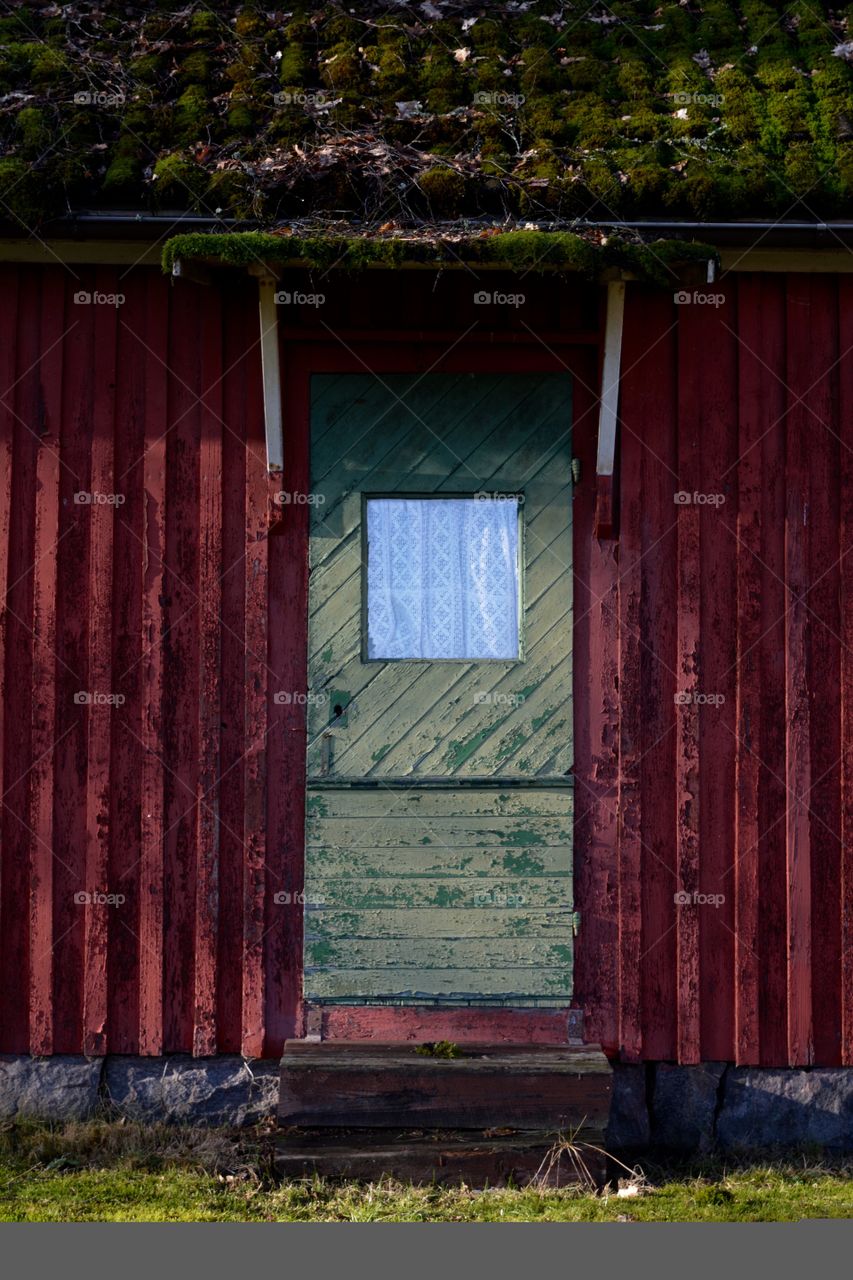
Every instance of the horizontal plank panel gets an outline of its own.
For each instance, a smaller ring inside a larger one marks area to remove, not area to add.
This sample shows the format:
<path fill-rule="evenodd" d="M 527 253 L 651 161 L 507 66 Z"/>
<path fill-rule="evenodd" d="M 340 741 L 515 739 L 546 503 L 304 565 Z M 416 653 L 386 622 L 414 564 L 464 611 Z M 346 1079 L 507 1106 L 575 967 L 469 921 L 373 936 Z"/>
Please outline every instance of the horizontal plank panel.
<path fill-rule="evenodd" d="M 511 900 L 507 906 L 484 905 L 468 909 L 405 909 L 357 912 L 331 908 L 310 909 L 306 914 L 306 937 L 313 941 L 329 938 L 345 937 L 351 941 L 360 937 L 371 939 L 388 939 L 414 937 L 421 939 L 445 939 L 463 936 L 499 939 L 517 937 L 519 929 L 518 913 L 513 909 Z M 565 910 L 542 908 L 537 919 L 538 927 L 551 933 L 571 929 L 571 921 Z"/>
<path fill-rule="evenodd" d="M 571 917 L 565 912 L 563 927 L 564 942 L 536 939 L 484 937 L 480 934 L 466 934 L 463 929 L 460 937 L 417 937 L 414 932 L 389 938 L 371 938 L 344 936 L 331 940 L 305 938 L 305 970 L 335 968 L 349 970 L 394 969 L 393 981 L 408 985 L 410 974 L 442 968 L 465 970 L 479 955 L 483 968 L 507 969 L 511 967 L 545 969 L 558 969 L 571 963 Z M 406 945 L 401 963 L 401 942 Z"/>
<path fill-rule="evenodd" d="M 503 903 L 507 895 L 523 893 L 525 910 L 529 912 L 537 908 L 569 908 L 571 904 L 571 880 L 569 876 L 516 877 L 509 875 L 493 878 L 434 878 L 397 876 L 387 879 L 368 877 L 361 879 L 345 878 L 333 879 L 315 873 L 306 879 L 305 897 L 310 901 L 346 910 L 429 907 L 475 908 L 484 905 L 489 894 Z"/>
<path fill-rule="evenodd" d="M 328 880 L 400 878 L 425 878 L 488 877 L 493 879 L 508 878 L 515 880 L 570 874 L 570 850 L 567 844 L 502 849 L 462 846 L 449 848 L 439 844 L 412 847 L 400 846 L 379 849 L 367 844 L 363 846 L 328 846 L 324 848 L 322 862 L 317 874 Z"/>
<path fill-rule="evenodd" d="M 308 816 L 326 818 L 338 817 L 351 818 L 375 816 L 376 794 L 382 794 L 386 816 L 410 819 L 464 816 L 469 819 L 479 816 L 504 818 L 553 817 L 564 820 L 572 814 L 573 798 L 571 789 L 538 789 L 534 795 L 525 787 L 480 789 L 473 787 L 462 790 L 455 787 L 433 791 L 415 787 L 394 788 L 382 785 L 378 788 L 327 788 L 312 791 L 308 796 L 307 808 Z"/>
<path fill-rule="evenodd" d="M 529 1060 L 531 1070 L 558 1070 L 569 1075 L 610 1074 L 609 1064 L 597 1045 L 514 1041 L 505 1043 L 473 1037 L 458 1041 L 461 1057 L 453 1060 L 423 1053 L 424 1043 L 378 1037 L 372 1040 L 341 1037 L 331 1041 L 287 1040 L 284 1050 L 284 1058 L 288 1067 L 292 1065 L 292 1058 L 299 1057 L 301 1066 L 328 1066 L 332 1062 L 363 1059 L 366 1066 L 377 1057 L 396 1067 L 404 1067 L 413 1062 L 418 1067 L 434 1067 L 438 1073 L 448 1061 L 463 1061 L 471 1064 L 470 1070 L 487 1069 L 514 1071 L 521 1063 Z"/>
<path fill-rule="evenodd" d="M 341 971 L 317 970 L 306 974 L 306 990 L 312 999 L 353 999 L 353 978 L 357 978 L 359 999 L 395 999 L 416 1001 L 438 997 L 461 999 L 471 1002 L 491 998 L 509 1002 L 538 997 L 566 1002 L 570 993 L 570 964 L 548 969 L 533 966 L 500 968 L 485 963 L 482 967 L 466 969 L 364 969 Z"/>
<path fill-rule="evenodd" d="M 569 822 L 553 818 L 502 819 L 475 817 L 467 821 L 463 816 L 446 817 L 430 816 L 419 821 L 414 817 L 386 817 L 383 812 L 383 797 L 379 795 L 375 818 L 349 819 L 344 818 L 308 819 L 308 849 L 332 846 L 340 848 L 361 846 L 368 842 L 374 848 L 437 845 L 444 847 L 455 845 L 473 846 L 534 847 L 571 842 L 571 831 Z"/>

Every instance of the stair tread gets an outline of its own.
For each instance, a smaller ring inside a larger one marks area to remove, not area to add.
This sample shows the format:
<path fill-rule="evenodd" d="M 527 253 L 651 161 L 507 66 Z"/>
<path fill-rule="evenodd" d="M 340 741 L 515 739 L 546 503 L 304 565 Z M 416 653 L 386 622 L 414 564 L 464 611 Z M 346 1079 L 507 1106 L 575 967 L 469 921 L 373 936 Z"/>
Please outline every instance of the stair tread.
<path fill-rule="evenodd" d="M 573 1137 L 573 1153 L 561 1147 L 555 1133 L 521 1130 L 505 1135 L 491 1135 L 481 1132 L 460 1132 L 425 1134 L 370 1129 L 347 1135 L 340 1131 L 320 1131 L 311 1135 L 300 1129 L 283 1132 L 277 1140 L 276 1167 L 281 1176 L 298 1177 L 315 1175 L 370 1180 L 385 1176 L 413 1182 L 462 1183 L 474 1187 L 529 1183 L 533 1179 L 549 1187 L 581 1183 L 602 1185 L 607 1171 L 602 1129 L 592 1127 Z"/>
<path fill-rule="evenodd" d="M 281 1062 L 280 1123 L 322 1127 L 395 1128 L 418 1127 L 480 1129 L 502 1127 L 567 1131 L 582 1125 L 606 1125 L 612 1082 L 612 1069 L 598 1046 L 515 1046 L 475 1044 L 460 1046 L 466 1056 L 450 1059 L 417 1054 L 418 1044 L 334 1042 L 288 1042 Z"/>

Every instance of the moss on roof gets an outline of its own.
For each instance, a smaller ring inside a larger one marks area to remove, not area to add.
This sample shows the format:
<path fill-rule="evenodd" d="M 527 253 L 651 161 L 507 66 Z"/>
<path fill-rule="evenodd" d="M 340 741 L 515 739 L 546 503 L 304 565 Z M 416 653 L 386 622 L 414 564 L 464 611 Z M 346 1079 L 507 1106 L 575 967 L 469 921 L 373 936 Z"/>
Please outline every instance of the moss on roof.
<path fill-rule="evenodd" d="M 618 237 L 592 240 L 572 233 L 537 230 L 520 230 L 491 234 L 415 237 L 387 234 L 379 236 L 287 235 L 258 232 L 215 234 L 186 234 L 172 237 L 163 248 L 163 266 L 169 271 L 177 260 L 200 259 L 236 266 L 287 264 L 326 269 L 360 270 L 372 267 L 396 268 L 404 264 L 438 268 L 466 266 L 497 267 L 529 273 L 556 269 L 578 271 L 594 279 L 611 272 L 626 272 L 650 282 L 670 283 L 678 269 L 717 259 L 716 251 L 710 245 L 666 239 L 647 244 Z"/>
<path fill-rule="evenodd" d="M 846 212 L 853 189 L 853 6 L 832 8 L 818 0 L 634 2 L 535 0 L 476 5 L 443 1 L 296 4 L 286 10 L 211 2 L 179 10 L 160 4 L 13 4 L 0 19 L 0 206 L 30 227 L 68 208 L 186 210 L 258 220 L 264 226 L 311 215 L 375 225 L 476 218 L 550 219 L 679 216 L 703 219 L 767 216 L 820 217 Z"/>

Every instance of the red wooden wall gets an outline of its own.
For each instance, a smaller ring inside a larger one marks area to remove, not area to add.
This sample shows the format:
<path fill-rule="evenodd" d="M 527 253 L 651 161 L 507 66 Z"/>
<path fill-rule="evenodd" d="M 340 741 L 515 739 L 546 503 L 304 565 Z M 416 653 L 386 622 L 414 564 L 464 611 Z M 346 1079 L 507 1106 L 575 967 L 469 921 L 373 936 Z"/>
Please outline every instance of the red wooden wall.
<path fill-rule="evenodd" d="M 281 910 L 273 896 L 290 888 L 284 867 L 288 796 L 265 785 L 269 770 L 280 770 L 290 707 L 269 704 L 275 691 L 298 688 L 302 621 L 286 617 L 286 601 L 305 558 L 287 534 L 267 538 L 267 485 L 255 284 L 246 278 L 215 288 L 171 284 L 155 269 L 0 266 L 0 595 L 7 603 L 0 635 L 2 818 L 0 838 L 0 1047 L 6 1053 L 274 1051 L 294 1028 L 298 974 L 290 951 L 299 909 Z M 75 303 L 76 292 L 125 295 L 121 306 Z M 79 503 L 79 493 L 117 495 L 117 501 Z"/>
<path fill-rule="evenodd" d="M 628 1059 L 733 1060 L 748 1064 L 853 1063 L 853 452 L 853 283 L 849 277 L 757 275 L 728 276 L 703 290 L 723 300 L 675 305 L 672 296 L 633 286 L 628 290 L 621 393 L 619 544 L 578 542 L 576 617 L 579 676 L 578 835 L 576 866 L 583 917 L 577 982 L 589 1032 Z M 678 505 L 673 495 L 680 491 L 725 499 Z"/>
<path fill-rule="evenodd" d="M 235 275 L 212 287 L 171 283 L 153 269 L 30 267 L 0 266 L 0 683 L 0 1053 L 278 1053 L 285 1035 L 299 1033 L 300 906 L 280 901 L 299 890 L 302 712 L 273 694 L 304 688 L 305 507 L 269 534 L 255 285 Z M 853 689 L 853 370 L 853 286 L 834 276 L 739 275 L 710 288 L 723 302 L 675 305 L 671 293 L 628 287 L 621 408 L 618 542 L 594 539 L 594 376 L 574 443 L 584 467 L 576 495 L 577 892 L 581 921 L 575 981 L 590 1035 L 628 1059 L 725 1059 L 768 1064 L 853 1062 L 853 723 L 848 705 Z M 444 302 L 424 272 L 359 292 L 340 287 L 323 317 L 353 363 L 361 328 L 389 341 L 417 286 L 424 298 L 408 321 L 414 331 L 487 323 Z M 509 340 L 549 346 L 567 326 L 588 344 L 597 320 L 588 288 L 526 280 L 534 313 L 488 318 Z M 303 437 L 286 441 L 289 489 L 307 489 L 307 452 Z M 126 295 L 121 307 L 74 303 L 78 290 Z M 75 503 L 79 492 L 119 495 L 120 502 Z M 676 504 L 679 490 L 725 500 Z"/>

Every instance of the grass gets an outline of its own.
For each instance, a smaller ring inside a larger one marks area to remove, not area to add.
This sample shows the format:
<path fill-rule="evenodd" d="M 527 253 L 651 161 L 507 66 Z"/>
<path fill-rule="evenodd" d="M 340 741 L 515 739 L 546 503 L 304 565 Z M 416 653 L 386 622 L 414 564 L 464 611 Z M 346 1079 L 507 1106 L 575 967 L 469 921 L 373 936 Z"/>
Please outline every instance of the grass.
<path fill-rule="evenodd" d="M 542 1191 L 529 1188 L 481 1191 L 404 1185 L 387 1180 L 369 1186 L 313 1180 L 278 1184 L 272 1175 L 273 1135 L 268 1129 L 237 1133 L 220 1130 L 181 1129 L 105 1121 L 56 1126 L 14 1121 L 0 1130 L 0 1220 L 9 1221 L 640 1221 L 790 1221 L 808 1218 L 853 1217 L 853 1161 L 829 1163 L 810 1156 L 745 1164 L 716 1160 L 666 1165 L 644 1162 L 642 1175 L 628 1181 L 637 1194 L 619 1197 L 614 1186 L 598 1194 L 580 1190 Z"/>

